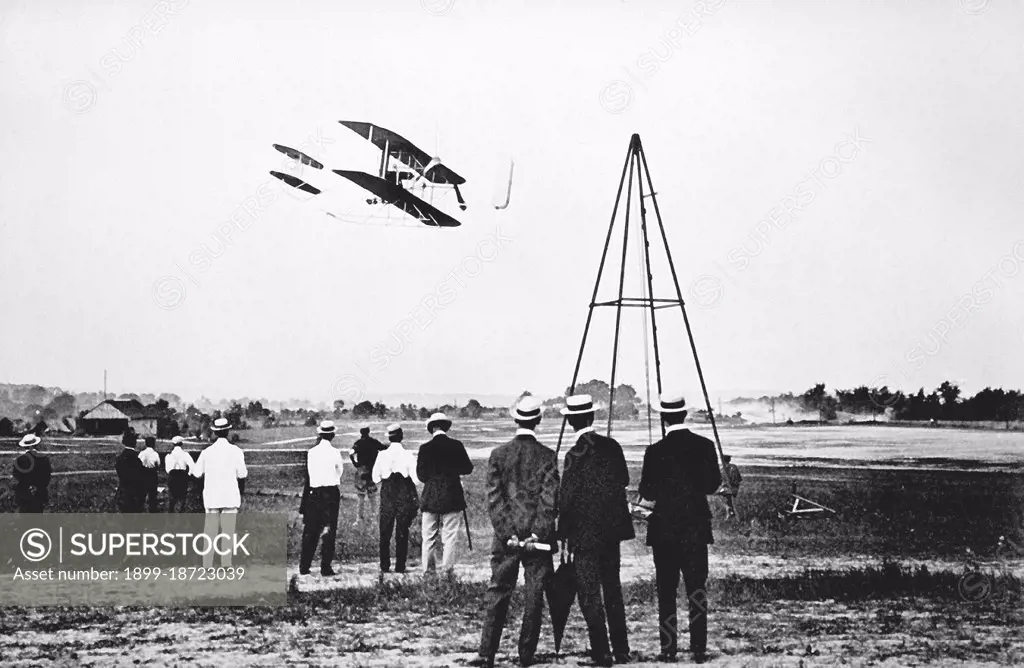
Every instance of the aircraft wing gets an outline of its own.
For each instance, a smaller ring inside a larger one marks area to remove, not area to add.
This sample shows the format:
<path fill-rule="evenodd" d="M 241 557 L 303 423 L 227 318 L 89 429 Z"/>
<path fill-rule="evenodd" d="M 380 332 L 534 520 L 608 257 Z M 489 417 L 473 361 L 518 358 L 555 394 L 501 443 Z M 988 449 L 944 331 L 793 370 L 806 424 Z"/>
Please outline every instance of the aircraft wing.
<path fill-rule="evenodd" d="M 320 194 L 321 190 L 298 178 L 289 174 L 275 171 L 268 172 L 273 176 L 281 180 L 290 186 L 314 195 Z"/>
<path fill-rule="evenodd" d="M 273 148 L 289 157 L 291 159 L 313 167 L 316 169 L 323 169 L 324 165 L 311 157 L 295 149 L 283 145 L 273 144 Z"/>
<path fill-rule="evenodd" d="M 445 213 L 399 186 L 379 177 L 361 172 L 342 170 L 332 170 L 337 174 L 343 177 L 380 198 L 385 203 L 396 207 L 427 225 L 441 227 L 459 227 L 461 223 Z"/>
<path fill-rule="evenodd" d="M 339 121 L 339 123 L 367 139 L 382 151 L 387 150 L 390 156 L 406 165 L 421 174 L 426 167 L 431 163 L 432 157 L 399 134 L 367 122 Z M 457 174 L 445 165 L 441 164 L 433 167 L 423 178 L 435 184 L 456 185 L 461 185 L 465 183 L 465 179 Z"/>

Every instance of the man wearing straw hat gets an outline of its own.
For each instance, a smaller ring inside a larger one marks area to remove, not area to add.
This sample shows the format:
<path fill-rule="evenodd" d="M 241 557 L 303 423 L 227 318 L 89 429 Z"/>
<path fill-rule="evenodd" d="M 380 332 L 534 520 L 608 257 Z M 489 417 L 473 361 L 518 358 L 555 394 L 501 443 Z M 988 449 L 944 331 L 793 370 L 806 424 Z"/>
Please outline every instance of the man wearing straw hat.
<path fill-rule="evenodd" d="M 37 447 L 41 442 L 40 437 L 34 433 L 28 433 L 20 441 L 18 446 L 24 450 L 16 459 L 13 466 L 14 490 L 15 499 L 20 513 L 42 513 L 48 503 L 48 487 L 51 477 L 51 465 L 48 457 L 39 453 Z"/>
<path fill-rule="evenodd" d="M 468 532 L 465 513 L 466 503 L 460 477 L 472 473 L 474 467 L 463 444 L 447 435 L 453 422 L 442 413 L 433 413 L 425 424 L 432 438 L 421 446 L 418 453 L 416 475 L 423 484 L 420 502 L 422 513 L 422 558 L 424 572 L 435 572 L 439 555 L 442 569 L 448 572 L 453 570 L 456 562 L 460 531 L 464 529 Z"/>
<path fill-rule="evenodd" d="M 629 473 L 622 448 L 614 439 L 595 433 L 593 425 L 595 409 L 590 395 L 582 394 L 568 397 L 561 412 L 575 432 L 575 445 L 566 453 L 560 490 L 558 533 L 573 556 L 577 575 L 580 606 L 588 627 L 592 657 L 597 666 L 610 666 L 614 663 L 627 663 L 631 660 L 620 575 L 620 542 L 634 538 L 635 534 L 626 494 L 629 483 Z"/>
<path fill-rule="evenodd" d="M 305 575 L 309 573 L 318 540 L 322 538 L 321 547 L 321 575 L 329 577 L 335 575 L 332 567 L 336 546 L 336 538 L 340 500 L 340 486 L 343 468 L 343 459 L 340 453 L 332 444 L 336 429 L 333 421 L 322 421 L 317 430 L 318 442 L 307 454 L 307 471 L 309 483 L 309 496 L 303 512 L 304 524 L 300 561 L 300 574 Z"/>
<path fill-rule="evenodd" d="M 226 418 L 216 418 L 211 427 L 216 440 L 201 452 L 192 470 L 192 476 L 203 479 L 203 502 L 206 514 L 205 532 L 211 541 L 220 533 L 233 534 L 247 474 L 243 451 L 237 445 L 230 443 L 227 437 L 231 426 Z M 212 568 L 215 551 L 209 550 L 203 557 L 204 568 Z M 231 567 L 231 554 L 222 555 L 222 566 Z"/>
<path fill-rule="evenodd" d="M 487 476 L 488 509 L 494 532 L 491 554 L 492 575 L 488 591 L 487 609 L 478 657 L 470 664 L 489 668 L 493 666 L 521 563 L 525 571 L 525 594 L 523 618 L 518 644 L 519 666 L 533 665 L 541 627 L 544 594 L 553 572 L 552 553 L 556 527 L 556 509 L 559 481 L 556 453 L 537 440 L 535 430 L 541 420 L 543 406 L 535 397 L 527 396 L 513 410 L 513 417 L 518 427 L 512 440 L 494 449 L 489 457 Z"/>
<path fill-rule="evenodd" d="M 658 599 L 661 652 L 658 661 L 675 662 L 677 653 L 678 624 L 676 596 L 681 573 L 688 599 L 690 650 L 696 663 L 707 661 L 707 607 L 708 545 L 713 543 L 711 514 L 706 495 L 714 494 L 721 484 L 722 478 L 713 442 L 686 429 L 683 423 L 686 417 L 685 400 L 681 395 L 661 396 L 659 411 L 666 430 L 665 438 L 649 446 L 645 453 L 639 491 L 640 497 L 655 506 L 648 520 L 647 543 L 653 550 Z"/>
<path fill-rule="evenodd" d="M 165 469 L 168 476 L 168 485 L 169 499 L 168 512 L 185 512 L 190 472 L 195 463 L 192 458 L 182 447 L 184 440 L 181 436 L 174 436 L 171 440 L 173 446 L 172 450 L 165 459 Z"/>
<path fill-rule="evenodd" d="M 395 537 L 395 573 L 406 573 L 410 527 L 418 510 L 416 466 L 416 456 L 402 447 L 401 443 L 404 437 L 402 426 L 396 423 L 388 426 L 387 430 L 390 446 L 377 456 L 372 473 L 372 481 L 380 486 L 379 554 L 381 572 L 389 572 L 391 568 L 390 545 L 392 533 Z"/>

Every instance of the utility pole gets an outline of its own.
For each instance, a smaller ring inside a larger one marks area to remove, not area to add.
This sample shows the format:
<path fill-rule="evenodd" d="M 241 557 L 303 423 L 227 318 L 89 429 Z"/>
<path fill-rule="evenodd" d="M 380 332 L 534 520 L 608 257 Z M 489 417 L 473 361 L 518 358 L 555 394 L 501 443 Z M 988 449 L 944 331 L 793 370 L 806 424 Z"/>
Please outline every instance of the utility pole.
<path fill-rule="evenodd" d="M 103 395 L 103 400 L 106 401 L 107 399 L 107 371 L 108 370 L 104 369 Z"/>
<path fill-rule="evenodd" d="M 771 397 L 771 407 L 770 412 L 772 413 L 773 417 L 773 425 L 777 424 L 776 423 L 775 397 Z"/>

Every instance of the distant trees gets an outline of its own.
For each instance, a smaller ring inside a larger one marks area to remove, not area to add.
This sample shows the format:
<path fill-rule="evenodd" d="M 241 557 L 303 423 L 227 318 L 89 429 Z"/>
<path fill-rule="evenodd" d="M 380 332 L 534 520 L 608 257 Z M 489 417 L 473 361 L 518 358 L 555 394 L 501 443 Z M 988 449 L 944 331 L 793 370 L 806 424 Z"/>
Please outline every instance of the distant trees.
<path fill-rule="evenodd" d="M 387 406 L 381 402 L 372 402 L 365 400 L 353 406 L 352 415 L 357 418 L 364 418 L 375 417 L 383 419 L 387 416 L 388 412 Z"/>

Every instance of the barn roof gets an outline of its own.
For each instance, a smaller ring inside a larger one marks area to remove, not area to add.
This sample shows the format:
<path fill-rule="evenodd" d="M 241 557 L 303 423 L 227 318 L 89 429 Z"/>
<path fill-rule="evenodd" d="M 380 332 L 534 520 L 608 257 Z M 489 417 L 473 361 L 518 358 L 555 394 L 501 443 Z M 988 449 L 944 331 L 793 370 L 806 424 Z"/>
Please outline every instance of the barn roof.
<path fill-rule="evenodd" d="M 110 417 L 107 415 L 101 415 L 93 416 L 93 413 L 99 410 L 101 414 L 110 412 L 101 410 L 104 406 L 108 406 L 123 414 L 125 418 L 133 420 L 138 419 L 153 419 L 162 417 L 161 411 L 154 409 L 144 407 L 138 400 L 107 400 L 93 408 L 89 413 L 83 417 L 88 418 L 98 417 L 105 418 Z"/>

